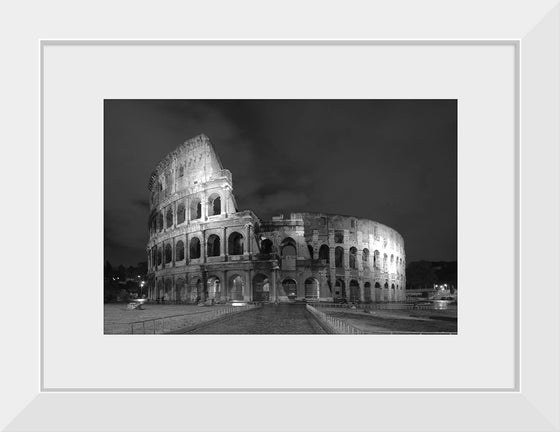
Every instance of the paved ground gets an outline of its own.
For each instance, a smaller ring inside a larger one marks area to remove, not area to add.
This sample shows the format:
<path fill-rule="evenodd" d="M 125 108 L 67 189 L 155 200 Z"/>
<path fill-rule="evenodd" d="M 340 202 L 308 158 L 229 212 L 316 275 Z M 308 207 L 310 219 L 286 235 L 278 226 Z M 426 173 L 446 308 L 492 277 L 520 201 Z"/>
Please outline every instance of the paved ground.
<path fill-rule="evenodd" d="M 323 330 L 315 321 L 303 304 L 283 304 L 279 305 L 265 305 L 261 308 L 256 309 L 241 313 L 225 320 L 206 326 L 195 331 L 192 333 L 199 334 L 324 334 Z"/>
<path fill-rule="evenodd" d="M 361 310 L 337 309 L 330 309 L 321 307 L 317 309 L 331 316 L 346 320 L 350 324 L 369 333 L 402 332 L 412 333 L 417 332 L 457 332 L 457 311 L 437 311 L 377 310 L 370 313 L 365 313 Z"/>
<path fill-rule="evenodd" d="M 215 314 L 215 309 L 220 307 L 218 306 L 208 307 L 192 305 L 179 305 L 171 304 L 167 305 L 157 304 L 148 304 L 144 306 L 145 310 L 129 310 L 126 303 L 104 304 L 104 334 L 130 334 L 130 323 L 140 321 L 168 317 L 176 315 L 187 315 L 181 319 L 167 320 L 164 325 L 177 327 L 180 326 L 190 326 L 209 319 Z M 147 330 L 148 334 L 153 328 L 153 323 L 147 323 Z M 142 325 L 136 324 L 134 329 L 141 333 Z M 156 328 L 159 332 L 162 322 L 156 322 Z"/>

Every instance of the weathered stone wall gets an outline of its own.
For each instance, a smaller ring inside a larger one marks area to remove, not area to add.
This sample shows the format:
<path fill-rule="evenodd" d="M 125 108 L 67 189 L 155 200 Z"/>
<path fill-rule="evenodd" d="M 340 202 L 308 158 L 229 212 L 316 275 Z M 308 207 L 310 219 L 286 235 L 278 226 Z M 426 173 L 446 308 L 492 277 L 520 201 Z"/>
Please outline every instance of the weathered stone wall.
<path fill-rule="evenodd" d="M 223 167 L 208 138 L 202 134 L 187 141 L 165 157 L 152 173 L 149 184 L 150 195 L 149 240 L 147 247 L 149 271 L 149 297 L 183 302 L 244 300 L 285 301 L 304 298 L 328 301 L 345 299 L 351 301 L 403 301 L 405 297 L 405 254 L 403 237 L 391 228 L 374 221 L 352 217 L 319 213 L 293 213 L 288 217 L 278 216 L 262 223 L 252 211 L 238 211 L 233 192 L 231 173 Z"/>

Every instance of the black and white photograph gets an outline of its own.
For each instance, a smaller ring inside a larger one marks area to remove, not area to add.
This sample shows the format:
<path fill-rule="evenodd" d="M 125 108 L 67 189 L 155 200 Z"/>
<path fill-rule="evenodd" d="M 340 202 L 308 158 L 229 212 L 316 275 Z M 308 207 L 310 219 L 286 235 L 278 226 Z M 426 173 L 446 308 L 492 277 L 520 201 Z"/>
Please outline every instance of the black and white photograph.
<path fill-rule="evenodd" d="M 427 334 L 457 334 L 459 293 L 457 271 L 457 100 L 104 100 L 104 334 L 300 334 L 304 335 Z"/>

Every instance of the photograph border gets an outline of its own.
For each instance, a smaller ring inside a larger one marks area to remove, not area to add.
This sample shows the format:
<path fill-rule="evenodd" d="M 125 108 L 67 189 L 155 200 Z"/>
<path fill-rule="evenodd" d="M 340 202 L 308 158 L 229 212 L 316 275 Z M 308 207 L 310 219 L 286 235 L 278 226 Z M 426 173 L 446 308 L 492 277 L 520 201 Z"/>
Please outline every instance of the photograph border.
<path fill-rule="evenodd" d="M 516 88 L 516 166 L 519 170 L 516 182 L 516 207 L 519 211 L 515 224 L 519 234 L 516 238 L 517 286 L 538 286 L 548 301 L 531 297 L 531 293 L 516 291 L 516 309 L 519 314 L 516 321 L 516 353 L 520 353 L 516 365 L 516 387 L 514 391 L 464 392 L 436 391 L 418 393 L 400 390 L 393 392 L 383 390 L 383 403 L 393 403 L 399 409 L 376 412 L 373 418 L 366 416 L 374 401 L 381 403 L 380 395 L 357 394 L 353 391 L 341 391 L 336 394 L 326 394 L 322 391 L 311 392 L 319 404 L 337 401 L 347 408 L 351 406 L 357 409 L 354 417 L 338 416 L 314 417 L 314 424 L 306 423 L 305 412 L 280 417 L 236 416 L 236 407 L 249 403 L 262 407 L 268 404 L 305 401 L 310 395 L 287 393 L 264 394 L 260 392 L 225 394 L 219 391 L 214 394 L 181 391 L 176 393 L 154 390 L 141 395 L 137 390 L 114 393 L 106 391 L 101 393 L 68 391 L 55 394 L 45 391 L 42 384 L 43 335 L 40 331 L 40 366 L 28 375 L 35 376 L 39 371 L 40 381 L 14 419 L 7 419 L 7 430 L 179 430 L 178 414 L 171 411 L 189 402 L 199 410 L 188 426 L 202 430 L 367 430 L 374 426 L 388 430 L 539 430 L 560 431 L 560 405 L 558 299 L 559 224 L 558 123 L 560 103 L 558 78 L 560 70 L 560 7 L 554 1 L 545 17 L 539 16 L 538 21 L 524 22 L 522 34 L 518 31 L 515 38 L 495 40 L 487 39 L 490 43 L 516 43 Z M 161 418 L 159 410 L 134 418 L 129 412 L 151 405 L 168 407 L 172 410 Z M 448 411 L 437 415 L 418 412 L 421 404 L 437 402 Z M 40 179 L 40 212 L 43 219 L 43 152 L 42 141 L 43 123 L 41 114 Z M 537 194 L 544 187 L 553 194 L 544 206 Z M 41 39 L 39 48 L 42 68 L 44 43 L 65 43 L 69 41 Z M 43 313 L 43 257 L 41 257 L 40 320 Z M 224 404 L 223 415 L 216 415 L 208 408 L 208 404 Z M 550 235 L 541 260 L 532 255 L 539 251 L 544 241 L 543 234 Z M 276 40 L 272 43 L 296 43 L 294 39 Z M 544 335 L 540 327 L 544 322 L 550 326 Z M 356 44 L 356 40 L 325 40 Z M 43 251 L 43 234 L 41 221 L 40 247 Z M 98 43 L 92 40 L 73 41 L 73 43 Z M 446 45 L 469 41 L 447 40 Z M 414 39 L 413 44 L 425 44 L 426 40 Z M 4 392 L 16 392 L 16 387 L 11 385 Z M 241 40 L 227 40 L 227 44 L 238 44 Z M 539 213 L 543 207 L 549 211 L 544 216 Z M 267 44 L 272 40 L 249 41 Z M 407 407 L 406 415 L 402 415 L 402 405 Z"/>
<path fill-rule="evenodd" d="M 366 393 L 409 392 L 413 393 L 440 392 L 503 392 L 518 391 L 520 379 L 519 324 L 519 293 L 520 289 L 519 244 L 520 233 L 519 228 L 520 209 L 519 204 L 519 181 L 520 177 L 519 152 L 520 72 L 520 43 L 516 40 L 461 40 L 451 41 L 429 40 L 323 40 L 316 39 L 300 40 L 242 40 L 99 40 L 72 41 L 60 40 L 41 40 L 41 82 L 44 87 L 44 49 L 49 46 L 244 46 L 404 46 L 508 46 L 514 48 L 514 95 L 515 117 L 514 148 L 514 174 L 515 178 L 514 191 L 514 264 L 515 268 L 514 283 L 514 314 L 515 324 L 514 333 L 515 337 L 514 348 L 514 387 L 487 388 L 421 388 L 269 388 L 159 388 L 79 388 L 48 388 L 44 382 L 44 331 L 41 332 L 41 392 L 64 392 L 152 392 L 237 393 L 247 392 L 282 393 L 292 393 L 296 392 L 307 393 L 322 392 L 329 393 L 351 392 Z M 43 323 L 44 309 L 44 265 L 42 259 L 41 272 L 41 323 Z M 44 94 L 41 90 L 41 149 L 44 149 L 43 137 L 44 123 L 43 107 Z M 41 207 L 41 219 L 43 222 L 43 201 Z M 41 165 L 43 168 L 43 157 L 41 157 Z M 40 250 L 44 251 L 42 242 Z"/>

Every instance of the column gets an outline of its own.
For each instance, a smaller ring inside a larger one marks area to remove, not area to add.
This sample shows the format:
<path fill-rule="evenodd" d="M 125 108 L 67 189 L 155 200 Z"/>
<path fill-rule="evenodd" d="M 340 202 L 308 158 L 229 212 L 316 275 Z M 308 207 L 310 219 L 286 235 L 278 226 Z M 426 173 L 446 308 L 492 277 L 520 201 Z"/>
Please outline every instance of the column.
<path fill-rule="evenodd" d="M 206 231 L 204 230 L 203 229 L 202 233 L 201 252 L 201 259 L 202 257 L 204 264 L 206 261 Z"/>
<path fill-rule="evenodd" d="M 250 255 L 251 255 L 252 252 L 251 247 L 252 242 L 251 239 L 251 224 L 247 224 L 246 226 L 247 250 L 247 254 Z"/>
<path fill-rule="evenodd" d="M 225 258 L 226 256 L 225 260 L 227 261 L 227 256 L 228 252 L 227 250 L 228 244 L 227 233 L 227 229 L 225 226 L 223 229 L 223 254 Z"/>
<path fill-rule="evenodd" d="M 172 267 L 175 267 L 176 255 L 175 241 L 175 237 L 173 237 L 172 242 L 172 252 L 171 256 L 172 260 Z"/>
<path fill-rule="evenodd" d="M 228 280 L 228 274 L 227 270 L 225 270 L 221 273 L 223 273 L 223 279 L 221 283 L 221 301 L 227 301 L 229 285 Z"/>

